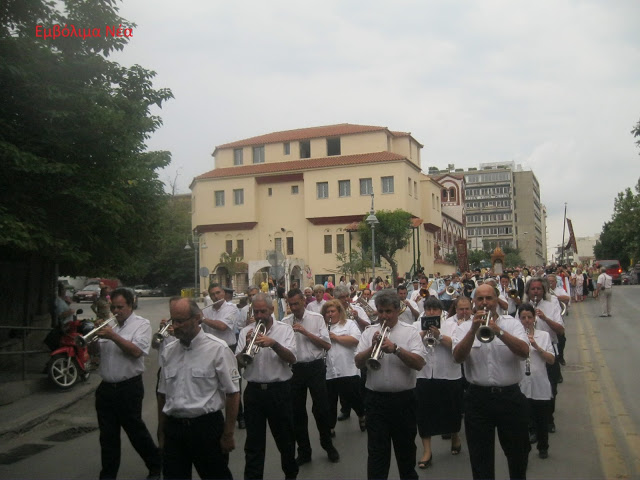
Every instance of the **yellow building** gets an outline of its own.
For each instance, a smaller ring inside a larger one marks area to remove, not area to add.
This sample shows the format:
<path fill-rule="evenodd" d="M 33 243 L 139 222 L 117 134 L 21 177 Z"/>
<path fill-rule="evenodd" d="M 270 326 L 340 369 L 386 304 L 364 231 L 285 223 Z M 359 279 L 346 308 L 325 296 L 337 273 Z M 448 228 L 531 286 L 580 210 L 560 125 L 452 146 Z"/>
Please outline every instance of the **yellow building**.
<path fill-rule="evenodd" d="M 192 183 L 192 222 L 194 233 L 200 236 L 200 265 L 210 270 L 210 280 L 229 284 L 228 272 L 220 263 L 220 253 L 240 250 L 244 261 L 232 284 L 239 291 L 249 283 L 259 283 L 268 275 L 270 265 L 277 262 L 289 281 L 298 281 L 302 287 L 324 281 L 328 275 L 339 278 L 336 253 L 359 250 L 358 234 L 346 228 L 368 215 L 371 205 L 371 194 L 375 193 L 375 210 L 404 209 L 414 216 L 416 244 L 412 240 L 406 249 L 396 253 L 399 276 L 409 272 L 419 251 L 421 263 L 429 273 L 433 270 L 434 234 L 441 227 L 440 185 L 420 172 L 420 144 L 408 133 L 392 131 L 385 127 L 343 124 L 271 133 L 218 146 L 214 151 L 215 169 L 196 177 Z M 385 261 L 376 270 L 376 275 L 391 275 L 391 270 Z M 205 278 L 201 277 L 201 287 L 206 287 Z"/>

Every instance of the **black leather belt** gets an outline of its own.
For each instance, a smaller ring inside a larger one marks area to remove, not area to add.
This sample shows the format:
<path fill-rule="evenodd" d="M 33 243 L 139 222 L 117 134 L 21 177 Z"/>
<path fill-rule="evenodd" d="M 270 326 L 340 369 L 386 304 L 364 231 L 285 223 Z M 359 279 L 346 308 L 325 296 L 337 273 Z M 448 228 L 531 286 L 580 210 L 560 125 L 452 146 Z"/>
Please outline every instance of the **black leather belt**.
<path fill-rule="evenodd" d="M 263 390 L 281 388 L 289 384 L 290 383 L 287 379 L 287 381 L 277 382 L 264 383 L 252 382 L 248 382 L 248 386 L 253 388 L 257 388 Z"/>
<path fill-rule="evenodd" d="M 221 411 L 214 411 L 216 412 L 211 412 L 200 416 L 188 418 L 184 418 L 171 416 L 167 416 L 167 421 L 170 423 L 183 426 L 190 426 L 196 423 L 209 418 L 217 416 L 222 415 Z"/>
<path fill-rule="evenodd" d="M 470 384 L 469 387 L 470 390 L 476 390 L 480 392 L 495 394 L 510 392 L 515 390 L 519 390 L 519 385 L 515 384 L 506 386 L 481 386 L 473 384 Z"/>
<path fill-rule="evenodd" d="M 112 388 L 124 387 L 125 386 L 142 380 L 142 376 L 141 374 L 134 377 L 124 380 L 120 382 L 116 382 L 114 383 L 103 381 L 102 384 Z"/>

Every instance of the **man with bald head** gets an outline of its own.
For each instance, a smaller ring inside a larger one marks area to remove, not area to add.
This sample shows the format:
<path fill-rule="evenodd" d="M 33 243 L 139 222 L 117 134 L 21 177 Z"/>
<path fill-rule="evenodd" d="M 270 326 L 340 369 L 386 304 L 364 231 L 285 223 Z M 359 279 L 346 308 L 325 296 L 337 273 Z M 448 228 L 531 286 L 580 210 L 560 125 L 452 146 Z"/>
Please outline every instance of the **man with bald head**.
<path fill-rule="evenodd" d="M 158 388 L 158 396 L 160 444 L 163 449 L 163 478 L 168 479 L 179 479 L 190 478 L 193 465 L 201 478 L 233 478 L 228 467 L 229 452 L 235 448 L 234 429 L 239 403 L 239 374 L 235 357 L 225 342 L 210 334 L 204 332 L 201 327 L 202 314 L 195 300 L 183 298 L 170 303 L 170 313 L 174 335 L 177 340 L 166 345 L 161 354 L 160 363 L 162 368 Z"/>
<path fill-rule="evenodd" d="M 529 353 L 528 338 L 521 323 L 509 315 L 498 315 L 496 293 L 493 286 L 484 284 L 477 287 L 474 297 L 475 312 L 472 321 L 462 322 L 455 330 L 452 339 L 453 356 L 457 363 L 464 363 L 465 378 L 470 382 L 465 399 L 465 429 L 474 479 L 495 479 L 494 453 L 495 431 L 497 427 L 499 440 L 508 461 L 510 479 L 525 479 L 530 448 L 528 430 L 527 400 L 520 390 L 519 385 L 524 373 L 523 363 Z M 490 342 L 482 342 L 477 337 L 478 329 L 486 324 L 494 334 Z"/>

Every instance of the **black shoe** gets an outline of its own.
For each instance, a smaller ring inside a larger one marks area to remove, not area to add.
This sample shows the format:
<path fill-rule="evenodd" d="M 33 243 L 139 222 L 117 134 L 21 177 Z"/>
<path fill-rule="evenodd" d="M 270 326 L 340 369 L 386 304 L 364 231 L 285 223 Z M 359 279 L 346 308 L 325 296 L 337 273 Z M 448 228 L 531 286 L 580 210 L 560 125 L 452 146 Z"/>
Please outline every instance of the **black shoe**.
<path fill-rule="evenodd" d="M 299 466 L 304 465 L 302 464 L 310 463 L 311 461 L 311 455 L 298 455 L 295 460 L 296 464 Z"/>
<path fill-rule="evenodd" d="M 335 449 L 336 448 L 332 446 L 327 449 L 327 453 L 329 461 L 333 463 L 335 463 L 339 462 L 340 458 L 339 452 Z"/>
<path fill-rule="evenodd" d="M 566 362 L 564 358 L 562 357 L 561 356 L 558 360 L 560 364 L 560 365 L 565 366 L 566 364 Z"/>
<path fill-rule="evenodd" d="M 441 437 L 443 440 L 450 440 L 451 438 L 451 434 L 445 434 L 441 435 Z"/>
<path fill-rule="evenodd" d="M 563 377 L 561 374 L 558 378 L 558 379 L 557 383 L 559 384 L 563 383 Z"/>
<path fill-rule="evenodd" d="M 349 419 L 350 417 L 350 412 L 342 412 L 338 415 L 337 420 L 340 421 L 344 421 Z"/>
<path fill-rule="evenodd" d="M 530 444 L 538 443 L 537 442 L 537 434 L 535 433 L 530 433 L 529 436 L 529 440 Z"/>
<path fill-rule="evenodd" d="M 246 424 L 244 419 L 239 419 L 237 420 L 238 424 L 238 429 L 246 429 Z"/>
<path fill-rule="evenodd" d="M 548 425 L 548 432 L 550 433 L 554 433 L 556 432 L 556 428 L 554 423 L 553 422 L 549 424 Z"/>
<path fill-rule="evenodd" d="M 359 427 L 361 431 L 362 432 L 366 431 L 366 418 L 363 414 L 363 416 L 359 417 Z"/>
<path fill-rule="evenodd" d="M 538 454 L 539 458 L 543 459 L 547 459 L 548 457 L 548 451 L 546 450 L 540 450 Z"/>

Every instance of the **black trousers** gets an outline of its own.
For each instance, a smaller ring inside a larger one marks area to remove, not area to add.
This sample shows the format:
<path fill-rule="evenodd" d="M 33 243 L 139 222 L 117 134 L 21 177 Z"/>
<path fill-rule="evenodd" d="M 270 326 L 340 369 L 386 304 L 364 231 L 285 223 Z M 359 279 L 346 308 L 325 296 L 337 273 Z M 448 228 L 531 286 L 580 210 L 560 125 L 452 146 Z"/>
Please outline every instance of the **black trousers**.
<path fill-rule="evenodd" d="M 553 398 L 550 400 L 549 411 L 549 423 L 554 423 L 555 403 L 557 392 L 558 382 L 561 375 L 561 368 L 560 363 L 556 360 L 553 365 L 546 364 L 546 367 L 549 381 L 551 386 Z M 554 347 L 555 350 L 555 344 Z"/>
<path fill-rule="evenodd" d="M 563 334 L 562 335 L 558 335 L 558 359 L 564 359 L 564 351 L 566 344 L 566 336 L 567 335 Z"/>
<path fill-rule="evenodd" d="M 311 456 L 311 447 L 308 430 L 307 395 L 307 389 L 312 397 L 312 411 L 320 437 L 320 444 L 325 450 L 332 446 L 330 434 L 330 420 L 326 381 L 326 367 L 323 359 L 311 362 L 297 363 L 292 366 L 293 376 L 291 380 L 291 390 L 293 406 L 293 414 L 295 438 L 298 448 L 298 454 L 302 456 Z"/>
<path fill-rule="evenodd" d="M 464 419 L 467 442 L 471 461 L 473 479 L 495 479 L 494 451 L 495 429 L 497 428 L 499 441 L 507 459 L 511 479 L 525 479 L 528 462 L 528 455 L 531 448 L 529 443 L 528 430 L 529 417 L 527 399 L 521 392 L 517 384 L 506 387 L 481 387 L 470 384 L 465 395 L 465 414 Z"/>
<path fill-rule="evenodd" d="M 360 375 L 355 376 L 335 378 L 326 381 L 330 423 L 329 424 L 331 429 L 335 428 L 337 421 L 337 408 L 338 398 L 344 399 L 347 404 L 352 407 L 359 417 L 364 415 L 364 406 L 360 391 Z"/>
<path fill-rule="evenodd" d="M 551 420 L 551 400 L 538 400 L 528 399 L 530 414 L 530 431 L 537 434 L 537 450 L 548 450 L 549 446 L 548 439 L 548 425 Z"/>
<path fill-rule="evenodd" d="M 244 478 L 248 480 L 263 479 L 266 441 L 266 424 L 268 423 L 281 457 L 281 467 L 285 475 L 285 479 L 296 479 L 298 471 L 298 467 L 295 461 L 295 442 L 293 422 L 290 381 L 265 384 L 248 382 L 244 392 L 245 422 L 246 422 L 245 463 Z"/>
<path fill-rule="evenodd" d="M 163 476 L 164 480 L 175 479 L 192 479 L 192 465 L 195 467 L 201 479 L 232 479 L 232 475 L 228 467 L 229 455 L 222 452 L 220 442 L 224 427 L 224 419 L 221 412 L 215 412 L 190 419 L 182 419 L 171 417 L 167 417 L 164 430 L 165 438 L 165 443 L 163 451 Z"/>
<path fill-rule="evenodd" d="M 96 408 L 100 433 L 100 440 L 102 467 L 99 479 L 115 479 L 119 470 L 121 453 L 120 429 L 124 429 L 133 447 L 143 460 L 150 473 L 159 474 L 161 470 L 161 459 L 159 450 L 156 446 L 141 416 L 144 388 L 141 375 L 131 379 L 117 383 L 102 382 L 96 391 Z"/>
<path fill-rule="evenodd" d="M 391 446 L 392 442 L 399 472 L 400 479 L 417 479 L 418 475 L 415 469 L 416 459 L 416 449 L 415 438 L 417 433 L 415 396 L 413 390 L 398 392 L 377 392 L 368 390 L 365 399 L 365 405 L 367 417 L 368 447 L 367 479 L 383 480 L 388 478 L 391 456 Z"/>

